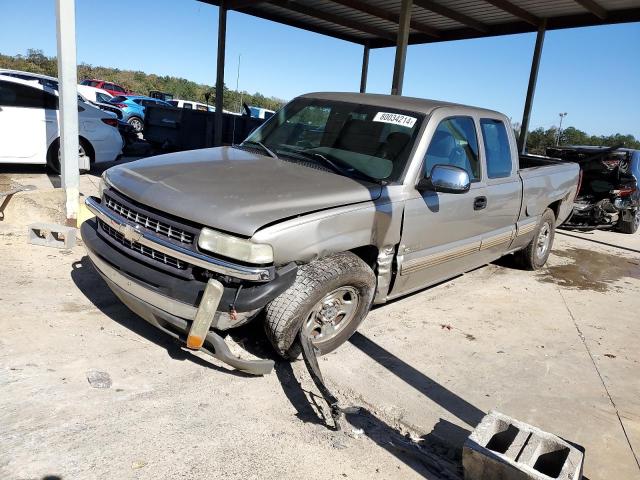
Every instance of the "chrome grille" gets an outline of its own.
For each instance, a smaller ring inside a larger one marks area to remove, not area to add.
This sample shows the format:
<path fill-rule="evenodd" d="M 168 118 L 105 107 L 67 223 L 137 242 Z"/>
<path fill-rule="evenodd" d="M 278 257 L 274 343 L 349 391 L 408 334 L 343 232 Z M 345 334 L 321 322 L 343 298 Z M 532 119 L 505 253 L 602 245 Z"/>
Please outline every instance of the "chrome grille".
<path fill-rule="evenodd" d="M 99 223 L 104 232 L 119 243 L 128 248 L 145 256 L 169 266 L 182 270 L 187 269 L 189 265 L 185 262 L 136 242 L 132 242 L 128 240 L 119 232 L 114 229 L 102 220 L 99 220 Z"/>
<path fill-rule="evenodd" d="M 105 205 L 110 209 L 127 219 L 150 230 L 167 237 L 185 244 L 193 244 L 194 238 L 194 234 L 185 230 L 153 218 L 145 214 L 135 210 L 119 202 L 105 193 Z"/>

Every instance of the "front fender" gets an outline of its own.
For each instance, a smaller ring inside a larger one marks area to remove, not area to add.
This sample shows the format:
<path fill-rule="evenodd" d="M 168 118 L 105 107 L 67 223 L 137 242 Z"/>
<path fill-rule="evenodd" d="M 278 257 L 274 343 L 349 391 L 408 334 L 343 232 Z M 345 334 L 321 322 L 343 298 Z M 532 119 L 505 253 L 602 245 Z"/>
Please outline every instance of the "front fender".
<path fill-rule="evenodd" d="M 399 243 L 402 219 L 402 202 L 377 204 L 373 202 L 365 202 L 360 204 L 334 208 L 287 220 L 260 230 L 253 235 L 252 240 L 261 243 L 267 243 L 273 245 L 275 265 L 281 265 L 291 262 L 304 263 L 336 253 L 351 250 L 360 246 L 373 245 L 379 249 Z"/>

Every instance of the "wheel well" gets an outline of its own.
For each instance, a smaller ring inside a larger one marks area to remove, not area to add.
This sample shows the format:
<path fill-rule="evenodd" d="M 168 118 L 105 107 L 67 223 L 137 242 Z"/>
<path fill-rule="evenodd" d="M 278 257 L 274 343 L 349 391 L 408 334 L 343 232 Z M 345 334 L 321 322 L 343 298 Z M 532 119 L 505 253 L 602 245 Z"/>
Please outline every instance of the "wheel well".
<path fill-rule="evenodd" d="M 561 207 L 562 200 L 558 200 L 558 201 L 552 203 L 547 207 L 550 209 L 554 212 L 555 218 L 557 219 L 559 215 L 560 205 Z"/>
<path fill-rule="evenodd" d="M 378 248 L 372 245 L 366 245 L 349 250 L 363 260 L 366 264 L 370 266 L 375 273 L 376 270 L 378 254 L 379 253 Z"/>
<path fill-rule="evenodd" d="M 95 151 L 93 146 L 89 140 L 84 137 L 80 135 L 79 138 L 79 142 L 81 142 L 86 150 L 90 158 L 90 162 L 93 163 L 95 162 Z M 53 141 L 52 141 L 48 148 L 47 153 L 47 159 L 51 153 L 53 148 L 58 148 L 60 141 L 60 137 L 58 137 Z"/>

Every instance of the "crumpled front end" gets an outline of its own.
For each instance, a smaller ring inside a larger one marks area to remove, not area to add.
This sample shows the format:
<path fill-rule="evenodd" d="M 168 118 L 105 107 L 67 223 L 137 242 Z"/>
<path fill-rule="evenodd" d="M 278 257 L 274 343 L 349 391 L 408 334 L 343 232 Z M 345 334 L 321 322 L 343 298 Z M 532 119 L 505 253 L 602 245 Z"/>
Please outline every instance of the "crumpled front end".
<path fill-rule="evenodd" d="M 112 189 L 104 189 L 101 199 L 90 197 L 84 202 L 96 218 L 83 223 L 81 233 L 90 259 L 97 270 L 117 296 L 132 310 L 149 322 L 192 347 L 198 348 L 197 342 L 193 345 L 194 330 L 199 328 L 202 349 L 208 351 L 227 363 L 250 373 L 265 373 L 273 366 L 271 361 L 256 361 L 248 365 L 231 355 L 217 331 L 237 327 L 251 320 L 264 306 L 290 286 L 295 278 L 297 269 L 295 263 L 277 268 L 272 265 L 249 265 L 201 252 L 197 245 L 200 229 L 197 225 L 167 216 L 125 197 Z"/>

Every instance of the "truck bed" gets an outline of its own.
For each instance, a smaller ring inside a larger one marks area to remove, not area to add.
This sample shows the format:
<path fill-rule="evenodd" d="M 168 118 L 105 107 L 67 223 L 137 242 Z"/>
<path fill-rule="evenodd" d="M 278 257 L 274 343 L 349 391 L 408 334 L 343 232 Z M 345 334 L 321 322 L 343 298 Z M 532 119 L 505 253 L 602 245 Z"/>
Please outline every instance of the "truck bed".
<path fill-rule="evenodd" d="M 522 180 L 523 188 L 522 208 L 520 214 L 520 219 L 535 215 L 540 215 L 548 205 L 557 202 L 559 206 L 556 212 L 557 224 L 561 224 L 571 213 L 572 203 L 576 193 L 580 171 L 579 166 L 574 163 L 566 162 L 548 157 L 529 155 L 519 155 L 520 166 L 519 173 Z"/>
<path fill-rule="evenodd" d="M 536 155 L 524 154 L 519 155 L 519 160 L 520 170 L 541 167 L 546 167 L 546 166 L 563 164 L 567 163 L 559 159 L 550 157 Z"/>

